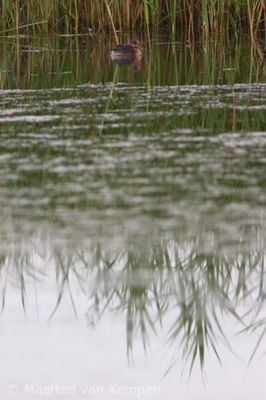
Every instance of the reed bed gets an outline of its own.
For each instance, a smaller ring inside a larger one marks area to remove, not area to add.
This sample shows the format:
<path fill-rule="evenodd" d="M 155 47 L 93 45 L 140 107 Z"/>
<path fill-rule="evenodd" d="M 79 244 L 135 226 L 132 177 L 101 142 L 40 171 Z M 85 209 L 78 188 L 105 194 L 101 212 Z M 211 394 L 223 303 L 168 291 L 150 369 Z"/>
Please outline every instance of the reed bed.
<path fill-rule="evenodd" d="M 130 30 L 143 29 L 146 33 L 163 28 L 167 29 L 171 34 L 183 30 L 190 38 L 200 35 L 205 36 L 238 34 L 244 32 L 248 32 L 252 38 L 260 31 L 266 31 L 266 11 L 265 0 L 136 0 L 60 0 L 56 1 L 48 0 L 0 0 L 0 29 L 2 35 L 19 34 L 42 34 L 55 33 L 74 34 L 87 32 L 110 31 L 117 31 L 122 32 Z"/>

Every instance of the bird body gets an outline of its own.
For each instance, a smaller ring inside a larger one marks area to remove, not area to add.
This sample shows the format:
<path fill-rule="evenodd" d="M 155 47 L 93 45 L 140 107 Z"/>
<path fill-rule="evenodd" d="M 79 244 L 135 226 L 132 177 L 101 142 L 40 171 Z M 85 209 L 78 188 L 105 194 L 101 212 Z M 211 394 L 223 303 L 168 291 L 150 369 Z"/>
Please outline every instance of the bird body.
<path fill-rule="evenodd" d="M 142 46 L 139 40 L 135 38 L 135 39 L 132 40 L 130 44 L 123 44 L 119 45 L 112 49 L 111 54 L 111 56 L 112 60 L 116 60 L 120 58 L 129 58 L 140 57 L 143 51 Z"/>

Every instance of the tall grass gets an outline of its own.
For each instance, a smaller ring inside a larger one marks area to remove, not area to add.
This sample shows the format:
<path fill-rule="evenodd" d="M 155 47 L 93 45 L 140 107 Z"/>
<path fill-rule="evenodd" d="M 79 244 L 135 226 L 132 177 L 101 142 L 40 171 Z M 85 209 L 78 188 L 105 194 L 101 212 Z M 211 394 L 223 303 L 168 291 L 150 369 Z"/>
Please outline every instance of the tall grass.
<path fill-rule="evenodd" d="M 53 32 L 71 34 L 87 32 L 91 30 L 95 32 L 113 30 L 113 24 L 116 30 L 121 31 L 136 29 L 142 29 L 149 33 L 151 29 L 165 28 L 174 33 L 181 30 L 187 32 L 190 37 L 194 36 L 196 32 L 205 36 L 227 34 L 232 33 L 236 35 L 243 31 L 249 32 L 252 38 L 261 29 L 265 30 L 266 20 L 266 9 L 264 0 L 176 0 L 62 0 L 54 1 L 48 0 L 0 0 L 0 30 L 2 34 L 19 33 L 33 34 Z"/>

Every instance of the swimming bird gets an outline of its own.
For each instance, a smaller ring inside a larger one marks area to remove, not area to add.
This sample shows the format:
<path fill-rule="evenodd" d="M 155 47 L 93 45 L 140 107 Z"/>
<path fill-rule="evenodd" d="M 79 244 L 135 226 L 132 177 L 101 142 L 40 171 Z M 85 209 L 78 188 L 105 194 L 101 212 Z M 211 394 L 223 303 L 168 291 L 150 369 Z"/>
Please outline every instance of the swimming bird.
<path fill-rule="evenodd" d="M 130 44 L 125 44 L 119 45 L 112 49 L 111 53 L 111 57 L 125 56 L 130 55 L 136 55 L 141 54 L 143 50 L 142 46 L 140 42 L 137 38 L 132 39 L 132 40 Z"/>
<path fill-rule="evenodd" d="M 123 44 L 119 45 L 112 49 L 111 54 L 111 60 L 120 65 L 140 65 L 140 61 L 142 57 L 143 52 L 143 48 L 140 41 L 136 38 L 132 39 L 132 40 L 130 44 Z"/>

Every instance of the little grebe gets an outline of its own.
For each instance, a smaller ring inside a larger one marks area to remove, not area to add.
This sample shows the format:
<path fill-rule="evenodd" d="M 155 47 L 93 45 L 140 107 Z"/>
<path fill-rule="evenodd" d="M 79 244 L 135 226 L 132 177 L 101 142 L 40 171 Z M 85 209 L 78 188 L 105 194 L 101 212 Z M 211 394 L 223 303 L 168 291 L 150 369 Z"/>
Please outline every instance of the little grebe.
<path fill-rule="evenodd" d="M 141 55 L 143 50 L 140 41 L 136 38 L 134 38 L 131 42 L 130 44 L 124 44 L 116 46 L 111 52 L 111 58 L 114 59 L 121 58 L 125 58 L 130 57 L 128 58 L 138 57 Z"/>

